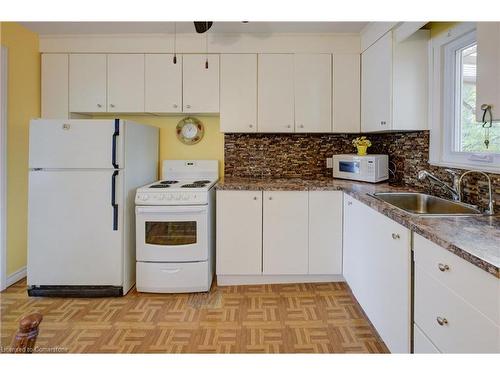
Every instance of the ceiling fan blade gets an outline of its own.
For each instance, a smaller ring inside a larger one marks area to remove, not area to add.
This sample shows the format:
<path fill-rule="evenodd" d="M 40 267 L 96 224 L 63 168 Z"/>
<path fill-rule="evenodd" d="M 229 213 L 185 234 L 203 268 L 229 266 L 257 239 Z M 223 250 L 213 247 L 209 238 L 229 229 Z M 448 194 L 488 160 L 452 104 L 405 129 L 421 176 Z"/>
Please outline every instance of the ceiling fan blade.
<path fill-rule="evenodd" d="M 196 21 L 194 22 L 195 28 L 197 33 L 204 33 L 210 29 L 213 24 L 213 22 L 211 21 L 200 21 L 196 22 Z"/>

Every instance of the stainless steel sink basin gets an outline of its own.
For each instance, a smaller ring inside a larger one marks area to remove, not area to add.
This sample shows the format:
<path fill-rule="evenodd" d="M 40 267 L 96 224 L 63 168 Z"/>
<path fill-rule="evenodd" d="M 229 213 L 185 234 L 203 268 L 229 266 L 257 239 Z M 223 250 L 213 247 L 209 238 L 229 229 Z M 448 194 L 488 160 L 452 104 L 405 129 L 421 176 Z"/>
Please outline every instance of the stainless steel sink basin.
<path fill-rule="evenodd" d="M 457 202 L 421 193 L 407 193 L 403 192 L 399 193 L 390 193 L 375 193 L 370 195 L 401 209 L 413 214 L 425 216 L 459 216 L 482 215 L 481 211 L 475 207 L 461 202 Z"/>

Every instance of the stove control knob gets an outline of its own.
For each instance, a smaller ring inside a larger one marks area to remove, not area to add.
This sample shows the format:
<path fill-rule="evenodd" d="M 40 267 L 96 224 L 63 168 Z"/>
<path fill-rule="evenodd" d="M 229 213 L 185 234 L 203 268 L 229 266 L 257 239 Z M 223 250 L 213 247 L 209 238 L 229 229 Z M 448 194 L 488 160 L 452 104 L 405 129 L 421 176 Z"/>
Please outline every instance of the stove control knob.
<path fill-rule="evenodd" d="M 187 194 L 183 194 L 182 196 L 182 200 L 186 201 L 187 199 L 188 201 L 189 197 Z"/>
<path fill-rule="evenodd" d="M 166 198 L 168 199 L 166 200 L 172 200 L 172 194 L 167 194 Z"/>
<path fill-rule="evenodd" d="M 140 199 L 144 201 L 147 201 L 149 197 L 147 194 L 145 194 L 141 196 Z"/>
<path fill-rule="evenodd" d="M 177 200 L 177 201 L 181 199 L 181 197 L 179 194 L 175 196 L 175 200 Z"/>
<path fill-rule="evenodd" d="M 160 199 L 162 200 L 166 200 L 166 194 L 162 194 Z"/>

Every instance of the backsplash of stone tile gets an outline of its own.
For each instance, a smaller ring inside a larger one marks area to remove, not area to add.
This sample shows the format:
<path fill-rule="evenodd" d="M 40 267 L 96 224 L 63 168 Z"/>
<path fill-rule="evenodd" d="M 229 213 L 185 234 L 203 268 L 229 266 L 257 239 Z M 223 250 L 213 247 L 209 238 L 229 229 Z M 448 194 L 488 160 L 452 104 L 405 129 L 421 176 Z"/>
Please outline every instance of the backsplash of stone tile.
<path fill-rule="evenodd" d="M 350 142 L 360 134 L 225 134 L 224 159 L 225 168 L 224 175 L 230 177 L 302 178 L 307 179 L 322 178 L 331 176 L 331 169 L 326 169 L 326 159 L 335 154 L 352 153 L 356 151 Z M 388 153 L 391 167 L 396 166 L 396 173 L 390 182 L 401 183 L 414 188 L 428 190 L 428 183 L 417 180 L 417 172 L 424 168 L 445 181 L 451 182 L 451 178 L 444 168 L 428 165 L 429 145 L 429 131 L 409 132 L 377 134 L 367 135 L 374 145 L 368 149 L 370 153 Z M 474 174 L 464 178 L 463 187 L 464 201 L 486 207 L 487 203 L 487 181 L 479 175 Z M 500 213 L 500 174 L 488 174 L 493 182 L 496 213 Z M 446 192 L 435 188 L 432 192 L 437 195 L 448 197 Z"/>

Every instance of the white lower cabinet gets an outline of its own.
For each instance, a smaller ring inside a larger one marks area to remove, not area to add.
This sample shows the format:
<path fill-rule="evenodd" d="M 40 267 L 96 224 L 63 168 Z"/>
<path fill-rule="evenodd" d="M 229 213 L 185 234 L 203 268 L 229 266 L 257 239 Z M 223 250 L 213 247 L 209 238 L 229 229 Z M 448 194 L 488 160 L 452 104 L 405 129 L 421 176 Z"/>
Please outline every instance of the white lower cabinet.
<path fill-rule="evenodd" d="M 346 195 L 344 201 L 343 266 L 343 274 L 354 295 L 370 320 L 391 352 L 396 353 L 409 353 L 411 341 L 411 266 L 410 231 L 404 227 L 360 202 Z"/>
<path fill-rule="evenodd" d="M 308 274 L 342 274 L 342 235 L 343 193 L 340 191 L 309 191 L 309 241 Z"/>
<path fill-rule="evenodd" d="M 441 353 L 500 353 L 500 280 L 415 233 L 414 240 L 415 266 L 415 279 L 414 318 L 415 322 Z M 417 338 L 415 335 L 415 353 Z"/>
<path fill-rule="evenodd" d="M 425 335 L 418 326 L 414 323 L 414 346 L 413 350 L 415 354 L 437 354 L 441 352 L 437 349 L 434 345 Z"/>
<path fill-rule="evenodd" d="M 216 267 L 218 275 L 250 275 L 261 274 L 262 270 L 262 191 L 217 191 L 217 213 L 216 217 L 217 237 L 217 246 Z"/>
<path fill-rule="evenodd" d="M 217 270 L 218 280 L 221 284 L 229 285 L 235 280 L 239 283 L 251 283 L 325 281 L 340 280 L 342 268 L 342 191 L 217 191 Z"/>
<path fill-rule="evenodd" d="M 308 191 L 264 191 L 263 220 L 263 273 L 269 275 L 308 274 Z"/>

